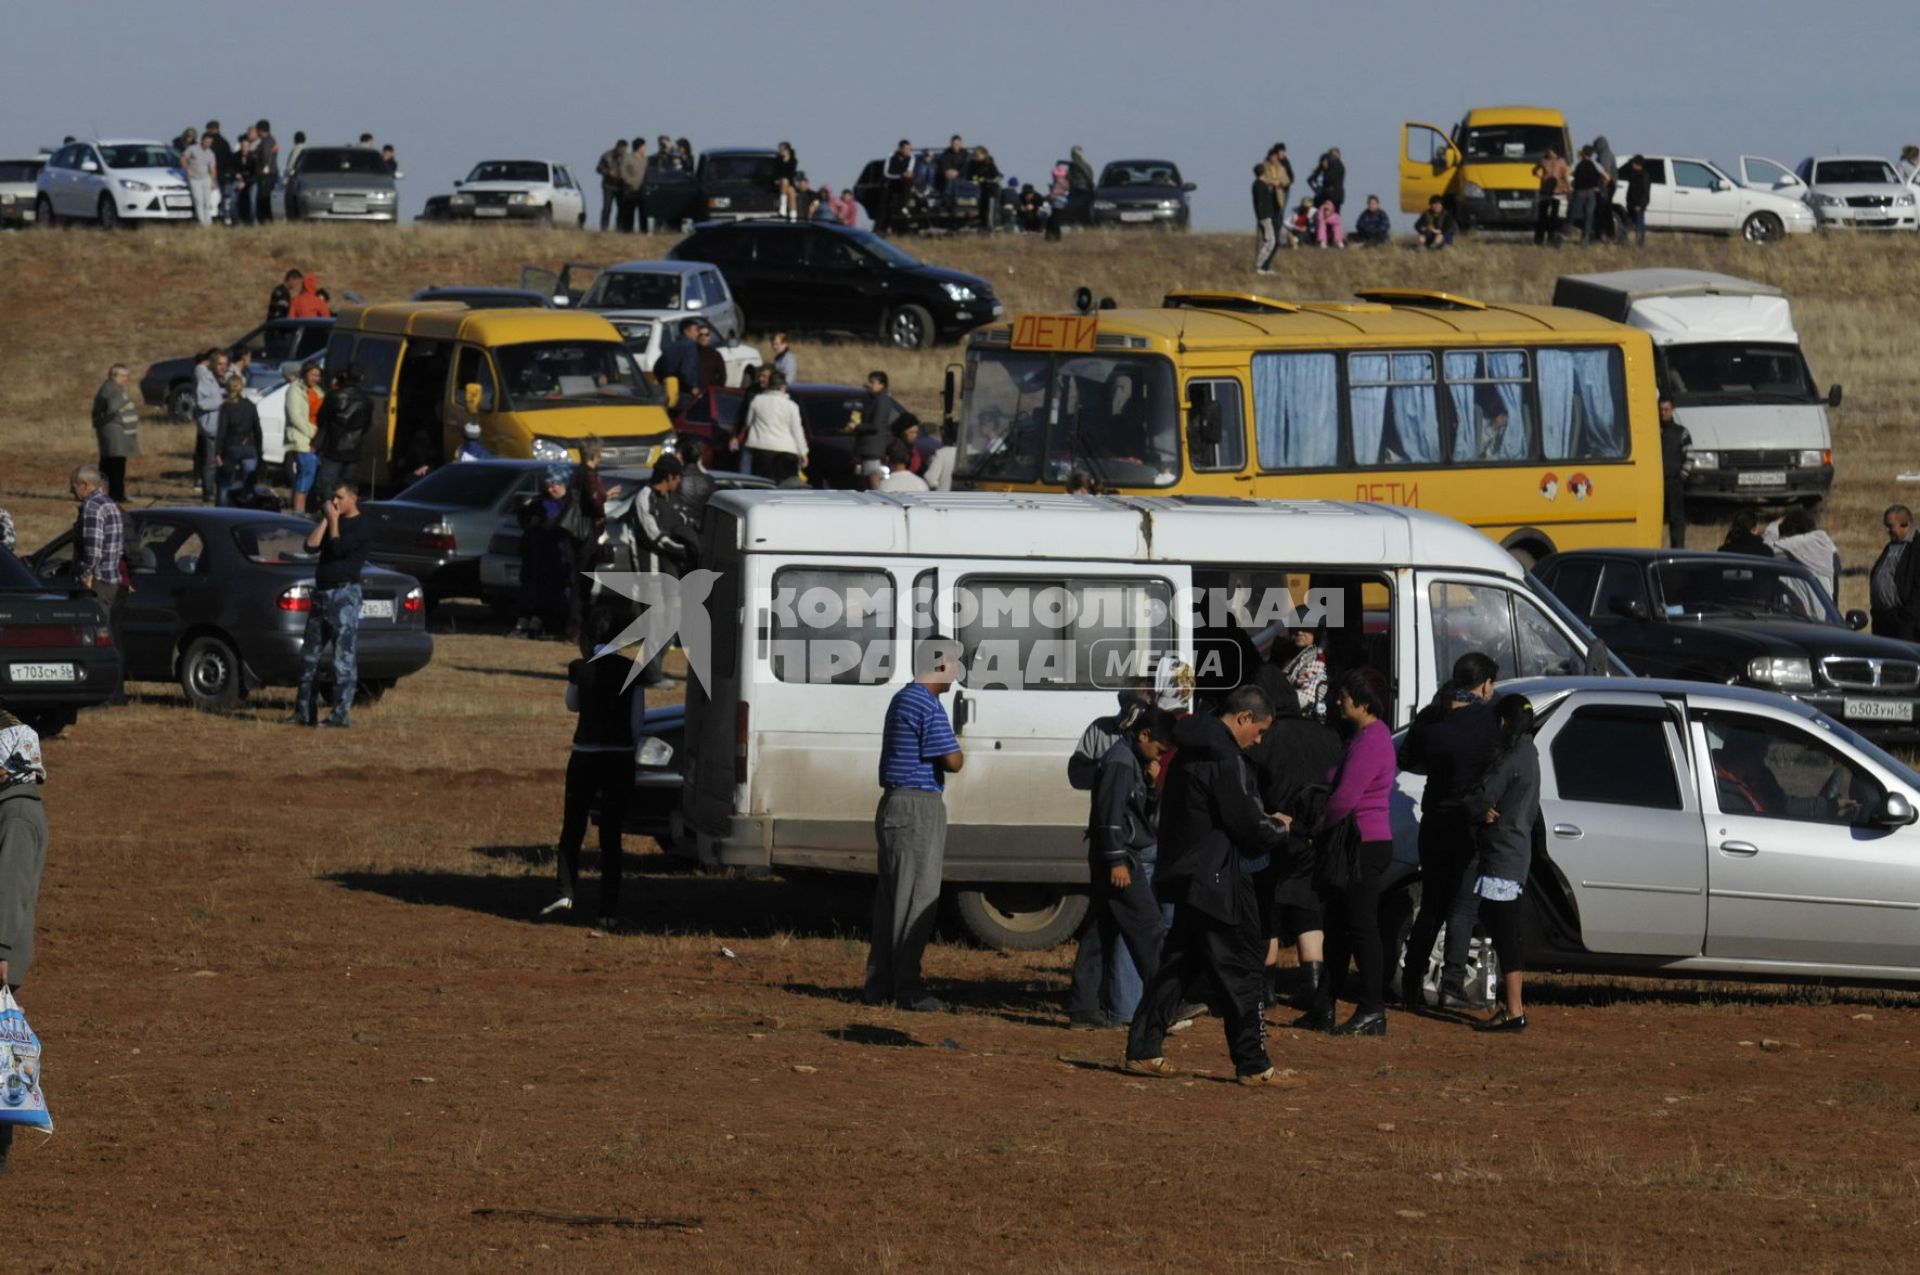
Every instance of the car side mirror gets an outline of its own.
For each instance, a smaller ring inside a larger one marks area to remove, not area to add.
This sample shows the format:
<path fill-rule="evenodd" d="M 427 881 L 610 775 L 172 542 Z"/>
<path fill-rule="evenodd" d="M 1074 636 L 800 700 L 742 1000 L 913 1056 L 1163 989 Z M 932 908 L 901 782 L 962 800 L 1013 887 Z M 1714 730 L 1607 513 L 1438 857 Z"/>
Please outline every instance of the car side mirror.
<path fill-rule="evenodd" d="M 1843 387 L 1839 384 L 1835 384 L 1829 387 L 1826 403 L 1829 408 L 1838 408 L 1841 404 L 1843 396 Z"/>
<path fill-rule="evenodd" d="M 1181 188 L 1184 193 L 1191 193 L 1197 190 L 1197 184 L 1193 182 L 1186 182 L 1182 184 Z"/>
<path fill-rule="evenodd" d="M 685 303 L 688 310 L 696 310 L 702 308 L 704 304 L 703 300 L 695 298 L 688 298 Z"/>
<path fill-rule="evenodd" d="M 1897 792 L 1888 792 L 1873 811 L 1871 822 L 1876 826 L 1890 828 L 1909 826 L 1920 820 L 1920 813 L 1906 796 Z"/>
<path fill-rule="evenodd" d="M 1721 192 L 1729 191 L 1734 188 L 1734 184 L 1730 180 L 1723 178 L 1715 180 L 1713 187 L 1714 191 Z"/>
<path fill-rule="evenodd" d="M 464 181 L 459 179 L 455 179 L 452 184 L 455 189 L 459 189 L 463 187 Z"/>
<path fill-rule="evenodd" d="M 1647 604 L 1643 599 L 1626 596 L 1617 596 L 1609 600 L 1609 613 L 1615 616 L 1636 621 L 1646 621 L 1649 617 L 1649 610 Z"/>
<path fill-rule="evenodd" d="M 1857 631 L 1865 630 L 1868 626 L 1870 621 L 1868 612 L 1858 609 L 1847 610 L 1844 616 L 1845 622 L 1850 629 Z"/>
<path fill-rule="evenodd" d="M 1584 676 L 1597 677 L 1613 676 L 1613 670 L 1609 656 L 1609 649 L 1604 639 L 1596 638 L 1586 650 L 1583 671 Z"/>
<path fill-rule="evenodd" d="M 396 181 L 404 179 L 405 175 L 403 171 L 397 170 L 392 175 Z"/>
<path fill-rule="evenodd" d="M 80 167 L 82 172 L 91 173 L 98 173 L 100 170 L 99 165 L 89 159 L 81 163 Z"/>

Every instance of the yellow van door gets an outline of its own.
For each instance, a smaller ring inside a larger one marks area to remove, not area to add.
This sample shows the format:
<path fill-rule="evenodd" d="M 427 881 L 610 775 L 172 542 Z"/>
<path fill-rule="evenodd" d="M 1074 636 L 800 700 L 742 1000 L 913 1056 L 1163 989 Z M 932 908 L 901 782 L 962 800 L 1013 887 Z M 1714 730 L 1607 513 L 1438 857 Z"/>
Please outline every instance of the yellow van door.
<path fill-rule="evenodd" d="M 363 496 L 377 497 L 391 494 L 390 457 L 393 426 L 393 385 L 402 354 L 402 339 L 397 336 L 366 334 L 360 337 L 354 352 L 354 359 L 361 371 L 361 387 L 372 403 L 372 422 L 363 440 L 357 476 L 362 486 Z"/>
<path fill-rule="evenodd" d="M 1402 125 L 1402 149 L 1400 165 L 1400 207 L 1404 213 L 1424 213 L 1433 195 L 1448 196 L 1461 155 L 1443 129 L 1427 123 L 1407 122 Z"/>

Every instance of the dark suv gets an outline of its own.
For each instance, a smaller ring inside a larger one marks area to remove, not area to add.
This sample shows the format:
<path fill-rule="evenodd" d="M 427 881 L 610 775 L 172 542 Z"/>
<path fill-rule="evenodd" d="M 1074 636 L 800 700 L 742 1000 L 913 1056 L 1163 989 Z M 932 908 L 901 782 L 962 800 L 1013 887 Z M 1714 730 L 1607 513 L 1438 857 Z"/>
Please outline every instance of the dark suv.
<path fill-rule="evenodd" d="M 1862 633 L 1868 618 L 1856 610 L 1843 618 L 1811 572 L 1792 560 L 1723 552 L 1601 549 L 1550 554 L 1535 567 L 1535 574 L 1638 675 L 1758 687 L 1787 694 L 1883 742 L 1920 740 L 1920 645 Z"/>
<path fill-rule="evenodd" d="M 669 259 L 708 262 L 719 267 L 735 299 L 755 329 L 838 331 L 873 337 L 907 351 L 958 340 L 975 328 L 1000 318 L 1004 309 L 983 278 L 922 263 L 878 235 L 829 223 L 764 220 L 702 225 L 668 253 Z"/>
<path fill-rule="evenodd" d="M 774 215 L 778 209 L 778 194 L 773 177 L 778 156 L 773 149 L 727 148 L 704 151 L 699 158 L 695 174 L 698 220 L 727 221 Z"/>

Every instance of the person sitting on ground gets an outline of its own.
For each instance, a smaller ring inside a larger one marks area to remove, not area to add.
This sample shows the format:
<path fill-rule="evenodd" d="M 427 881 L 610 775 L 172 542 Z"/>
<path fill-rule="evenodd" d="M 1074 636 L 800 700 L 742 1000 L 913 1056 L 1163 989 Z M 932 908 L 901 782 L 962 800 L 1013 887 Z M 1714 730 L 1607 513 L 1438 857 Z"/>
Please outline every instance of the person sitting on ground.
<path fill-rule="evenodd" d="M 1287 227 L 1293 243 L 1297 246 L 1310 246 L 1315 242 L 1316 230 L 1315 210 L 1311 201 L 1303 199 L 1297 207 Z"/>
<path fill-rule="evenodd" d="M 1359 217 L 1349 240 L 1364 247 L 1378 247 L 1387 244 L 1390 238 L 1390 222 L 1377 195 L 1369 195 L 1364 210 Z"/>
<path fill-rule="evenodd" d="M 1429 250 L 1438 250 L 1452 246 L 1457 230 L 1457 222 L 1453 213 L 1447 208 L 1443 196 L 1436 195 L 1430 198 L 1427 211 L 1418 218 L 1415 225 L 1415 232 L 1420 241 L 1420 246 Z"/>

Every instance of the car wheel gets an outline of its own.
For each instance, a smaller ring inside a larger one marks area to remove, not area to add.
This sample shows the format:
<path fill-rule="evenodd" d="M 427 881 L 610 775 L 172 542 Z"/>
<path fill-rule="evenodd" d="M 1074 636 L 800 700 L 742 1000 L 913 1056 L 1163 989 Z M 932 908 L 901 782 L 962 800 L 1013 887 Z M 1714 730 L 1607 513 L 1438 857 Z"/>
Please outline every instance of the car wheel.
<path fill-rule="evenodd" d="M 1060 945 L 1077 933 L 1090 908 L 1086 894 L 1055 886 L 998 884 L 956 892 L 953 905 L 964 928 L 982 946 L 997 950 L 1045 950 Z"/>
<path fill-rule="evenodd" d="M 744 309 L 736 304 L 735 309 L 735 318 L 736 340 L 744 339 L 749 330 L 749 325 L 747 315 Z"/>
<path fill-rule="evenodd" d="M 1770 243 L 1782 237 L 1784 230 L 1783 224 L 1778 216 L 1770 212 L 1758 212 L 1749 216 L 1742 225 L 1742 236 L 1748 243 L 1761 244 Z"/>
<path fill-rule="evenodd" d="M 117 208 L 110 196 L 102 194 L 98 206 L 97 219 L 99 227 L 104 230 L 113 230 L 119 228 L 121 223 Z"/>
<path fill-rule="evenodd" d="M 356 703 L 371 705 L 379 703 L 386 693 L 392 690 L 397 683 L 397 679 L 374 679 L 361 681 L 356 688 Z"/>
<path fill-rule="evenodd" d="M 232 645 L 222 637 L 202 636 L 188 644 L 180 660 L 179 678 L 182 689 L 192 707 L 201 711 L 224 712 L 235 708 L 244 697 L 243 676 L 239 657 Z"/>
<path fill-rule="evenodd" d="M 60 225 L 60 219 L 54 210 L 50 199 L 44 195 L 39 195 L 36 201 L 36 221 L 38 226 L 43 229 L 54 229 Z"/>
<path fill-rule="evenodd" d="M 885 343 L 902 350 L 921 350 L 932 344 L 934 329 L 930 312 L 917 305 L 904 305 L 893 311 L 888 317 L 884 334 Z"/>
<path fill-rule="evenodd" d="M 165 401 L 169 417 L 176 422 L 187 422 L 194 420 L 196 403 L 194 387 L 190 382 L 179 382 L 169 387 Z"/>

